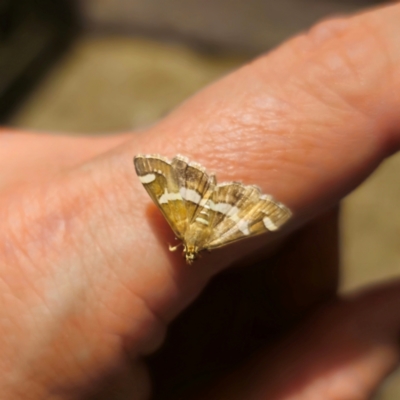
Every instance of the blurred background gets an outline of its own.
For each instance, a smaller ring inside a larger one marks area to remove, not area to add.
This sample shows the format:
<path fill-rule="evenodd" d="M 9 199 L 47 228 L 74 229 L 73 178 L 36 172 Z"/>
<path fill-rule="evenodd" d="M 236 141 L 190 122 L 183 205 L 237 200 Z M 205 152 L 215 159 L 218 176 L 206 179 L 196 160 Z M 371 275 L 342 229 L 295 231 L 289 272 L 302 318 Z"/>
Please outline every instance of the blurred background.
<path fill-rule="evenodd" d="M 252 57 L 268 50 L 319 20 L 334 15 L 353 12 L 380 2 L 370 0 L 248 0 L 244 1 L 228 0 L 118 0 L 0 0 L 0 123 L 10 126 L 56 133 L 97 135 L 136 129 L 152 123 L 202 87 L 245 62 Z M 375 174 L 344 201 L 341 225 L 343 273 L 341 279 L 341 290 L 345 292 L 398 275 L 400 255 L 400 213 L 395 211 L 400 201 L 400 187 L 397 180 L 400 175 L 400 156 L 394 156 L 383 164 Z M 394 374 L 375 399 L 390 400 L 400 398 L 400 375 Z"/>

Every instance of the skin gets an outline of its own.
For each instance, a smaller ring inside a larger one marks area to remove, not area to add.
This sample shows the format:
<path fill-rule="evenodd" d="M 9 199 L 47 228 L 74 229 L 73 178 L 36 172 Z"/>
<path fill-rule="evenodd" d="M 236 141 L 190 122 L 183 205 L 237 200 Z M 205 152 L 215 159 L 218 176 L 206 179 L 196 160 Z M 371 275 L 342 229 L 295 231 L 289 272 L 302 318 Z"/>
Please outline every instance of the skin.
<path fill-rule="evenodd" d="M 299 400 L 326 399 L 367 400 L 399 362 L 400 281 L 393 281 L 343 298 L 338 296 L 337 203 L 400 146 L 400 45 L 400 5 L 392 5 L 358 15 L 323 22 L 202 91 L 156 125 L 143 132 L 98 139 L 59 137 L 3 130 L 0 139 L 0 221 L 0 399 L 147 399 L 153 389 L 155 398 L 179 398 L 172 388 L 174 382 L 188 390 L 181 398 Z M 161 153 L 170 158 L 179 152 L 206 166 L 220 181 L 235 180 L 257 185 L 289 207 L 295 214 L 289 227 L 278 235 L 263 236 L 206 254 L 189 267 L 178 252 L 170 253 L 167 245 L 174 243 L 173 235 L 135 176 L 131 158 L 138 153 Z M 176 321 L 177 316 L 197 298 L 198 302 Z M 165 343 L 161 351 L 149 359 L 145 357 Z M 166 328 L 172 323 L 170 337 L 165 341 Z M 251 334 L 256 320 L 258 337 Z M 209 280 L 224 270 L 209 286 Z"/>

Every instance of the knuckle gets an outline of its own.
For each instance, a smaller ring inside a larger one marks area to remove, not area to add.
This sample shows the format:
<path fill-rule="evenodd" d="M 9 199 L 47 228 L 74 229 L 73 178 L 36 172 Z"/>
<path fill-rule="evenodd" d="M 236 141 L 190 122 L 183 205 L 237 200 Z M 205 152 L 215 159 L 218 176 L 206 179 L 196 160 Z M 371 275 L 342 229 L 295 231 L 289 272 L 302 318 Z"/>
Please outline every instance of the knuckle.
<path fill-rule="evenodd" d="M 390 62 L 385 45 L 377 32 L 377 28 L 367 25 L 363 19 L 355 17 L 349 21 L 337 20 L 324 21 L 318 24 L 307 33 L 303 39 L 312 44 L 313 50 L 302 58 L 300 68 L 300 81 L 305 89 L 320 101 L 336 109 L 347 111 L 357 111 L 365 116 L 372 116 L 370 107 L 373 102 L 369 101 L 371 94 L 378 95 L 384 91 L 387 86 L 390 75 Z"/>
<path fill-rule="evenodd" d="M 304 36 L 312 45 L 317 46 L 325 43 L 329 41 L 329 40 L 341 38 L 349 28 L 351 25 L 349 18 L 345 17 L 336 17 L 322 20 L 318 22 L 313 26 L 309 30 Z"/>
<path fill-rule="evenodd" d="M 359 78 L 355 81 L 367 83 L 381 75 L 387 60 L 384 43 L 378 39 L 379 35 L 376 28 L 366 24 L 365 20 L 361 18 L 355 18 L 352 24 L 345 28 L 330 41 L 324 45 L 316 55 L 317 60 L 320 59 L 320 64 L 324 66 L 330 78 L 349 79 Z"/>

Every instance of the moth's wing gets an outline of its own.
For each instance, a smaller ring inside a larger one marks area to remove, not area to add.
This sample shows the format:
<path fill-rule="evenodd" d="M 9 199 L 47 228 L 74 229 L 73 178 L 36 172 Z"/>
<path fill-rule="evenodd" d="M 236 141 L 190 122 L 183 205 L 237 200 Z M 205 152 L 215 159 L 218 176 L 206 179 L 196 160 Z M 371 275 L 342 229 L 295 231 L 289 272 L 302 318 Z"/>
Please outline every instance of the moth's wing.
<path fill-rule="evenodd" d="M 211 212 L 210 223 L 211 226 L 214 230 L 227 216 L 232 214 L 237 209 L 243 205 L 245 201 L 248 201 L 249 197 L 254 196 L 254 191 L 258 190 L 250 186 L 247 187 L 238 182 L 231 182 L 229 183 L 223 183 L 215 186 L 212 194 L 207 204 Z"/>
<path fill-rule="evenodd" d="M 216 215 L 212 228 L 212 232 L 206 247 L 208 249 L 220 247 L 240 239 L 246 238 L 279 229 L 290 217 L 291 213 L 289 209 L 268 195 L 262 195 L 257 187 L 253 186 L 245 186 L 239 183 L 234 182 L 225 184 L 217 185 L 210 201 L 211 207 L 216 211 Z"/>
<path fill-rule="evenodd" d="M 171 165 L 167 159 L 159 155 L 137 155 L 134 159 L 134 163 L 137 174 L 141 182 L 154 202 L 161 211 L 177 237 L 183 239 L 188 223 L 186 206 L 182 198 L 179 190 L 179 186 Z"/>
<path fill-rule="evenodd" d="M 216 183 L 214 175 L 208 175 L 205 168 L 197 163 L 191 162 L 185 157 L 178 155 L 171 162 L 173 173 L 176 181 L 178 185 L 180 194 L 185 204 L 188 224 L 194 223 L 203 206 L 210 196 Z"/>

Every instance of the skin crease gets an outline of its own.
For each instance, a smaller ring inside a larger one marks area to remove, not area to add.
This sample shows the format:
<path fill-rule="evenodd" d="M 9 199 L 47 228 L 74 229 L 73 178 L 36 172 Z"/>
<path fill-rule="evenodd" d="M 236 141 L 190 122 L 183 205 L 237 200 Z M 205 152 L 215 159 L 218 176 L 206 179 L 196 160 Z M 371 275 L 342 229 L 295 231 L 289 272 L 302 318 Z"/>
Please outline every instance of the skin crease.
<path fill-rule="evenodd" d="M 368 399 L 398 363 L 400 282 L 393 282 L 344 298 L 337 297 L 338 263 L 336 211 L 333 207 L 399 147 L 400 29 L 400 5 L 392 5 L 351 17 L 326 21 L 200 92 L 163 120 L 144 132 L 96 139 L 59 137 L 3 130 L 0 140 L 0 163 L 3 172 L 0 183 L 0 294 L 0 399 L 148 399 L 152 389 L 156 398 L 179 398 L 167 389 L 175 361 L 179 360 L 176 382 L 185 382 L 199 372 L 192 361 L 197 347 L 205 341 L 218 350 L 225 343 L 226 353 L 205 354 L 203 362 L 210 381 L 182 398 L 299 400 L 326 399 Z M 179 254 L 167 250 L 175 238 L 152 204 L 133 171 L 132 156 L 138 153 L 184 154 L 215 172 L 219 181 L 236 180 L 258 185 L 289 207 L 295 216 L 285 232 L 269 237 L 260 237 L 206 254 L 189 268 Z M 242 330 L 251 314 L 268 328 L 258 343 L 237 354 L 249 337 Z M 199 302 L 172 325 L 172 333 L 159 353 L 148 361 L 145 357 L 163 344 L 168 324 L 203 292 Z M 221 309 L 227 305 L 239 305 L 226 326 L 221 323 Z M 191 344 L 183 351 L 185 343 L 172 341 L 187 329 Z M 260 291 L 244 290 L 243 303 L 233 303 L 245 284 Z M 223 270 L 223 274 L 203 291 L 212 277 Z M 151 390 L 148 367 L 154 380 Z"/>

